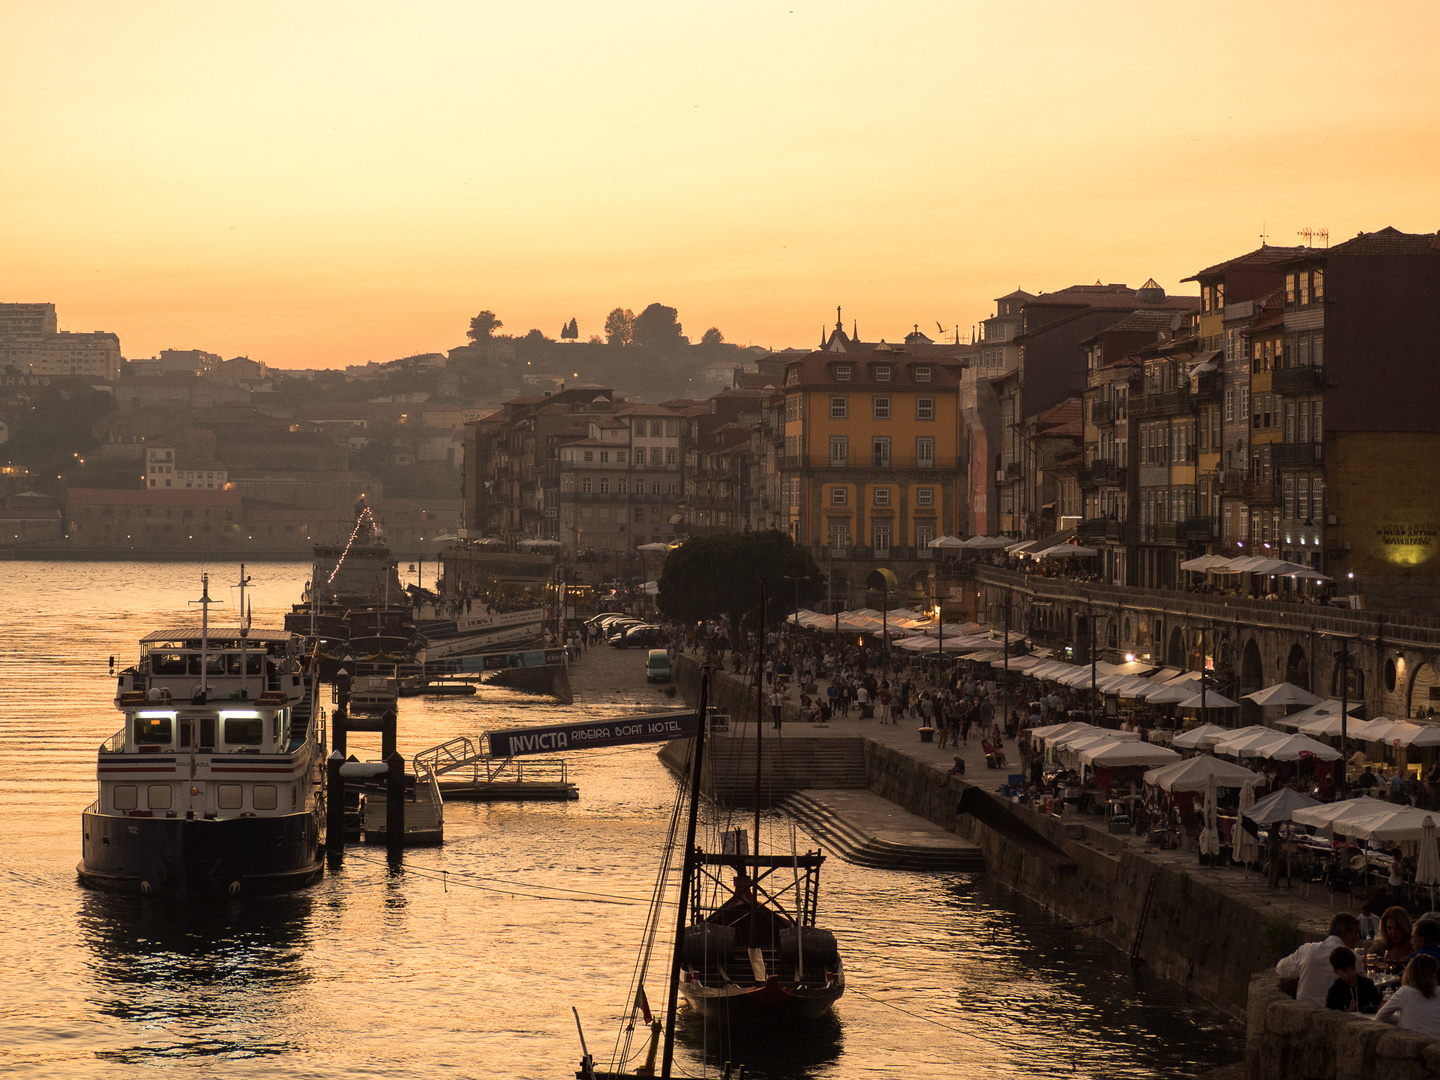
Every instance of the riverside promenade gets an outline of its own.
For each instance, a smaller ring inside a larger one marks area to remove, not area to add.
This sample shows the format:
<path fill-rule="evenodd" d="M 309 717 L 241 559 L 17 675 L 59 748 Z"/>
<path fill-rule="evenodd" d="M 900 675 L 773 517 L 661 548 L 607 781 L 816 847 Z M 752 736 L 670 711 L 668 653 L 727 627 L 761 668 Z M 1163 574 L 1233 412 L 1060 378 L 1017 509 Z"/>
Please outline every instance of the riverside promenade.
<path fill-rule="evenodd" d="M 988 768 L 977 736 L 955 748 L 922 741 L 919 720 L 903 716 L 895 724 L 860 718 L 857 710 L 824 724 L 798 722 L 793 703 L 783 710 L 782 733 L 785 750 L 811 740 L 859 743 L 865 760 L 865 791 L 979 847 L 987 873 L 1089 932 L 1099 936 L 1237 1018 L 1243 1018 L 1251 978 L 1306 940 L 1320 940 L 1334 911 L 1352 909 L 1351 897 L 1316 883 L 1269 888 L 1265 876 L 1234 864 L 1202 867 L 1194 850 L 1162 850 L 1130 834 L 1111 834 L 1099 814 L 1046 814 L 998 792 L 1017 767 Z M 752 679 L 726 673 L 717 677 L 712 695 L 735 714 L 754 716 L 756 697 Z M 828 809 L 863 833 L 880 825 L 866 801 L 837 799 Z M 687 701 L 694 704 L 700 667 L 693 656 L 678 661 L 679 681 Z M 950 773 L 957 755 L 966 763 L 964 777 Z M 764 736 L 773 735 L 767 704 Z"/>

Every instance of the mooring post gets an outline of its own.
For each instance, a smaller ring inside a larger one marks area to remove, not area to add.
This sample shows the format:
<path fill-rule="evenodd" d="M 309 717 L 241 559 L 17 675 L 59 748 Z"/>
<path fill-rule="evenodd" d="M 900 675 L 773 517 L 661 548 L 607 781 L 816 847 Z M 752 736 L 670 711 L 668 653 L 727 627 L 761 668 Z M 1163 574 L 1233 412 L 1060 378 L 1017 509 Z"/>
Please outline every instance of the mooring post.
<path fill-rule="evenodd" d="M 338 857 L 343 854 L 345 840 L 344 831 L 345 818 L 344 797 L 344 781 L 340 771 L 345 758 L 340 749 L 332 750 L 327 762 L 326 797 L 326 845 L 327 855 Z"/>
<path fill-rule="evenodd" d="M 388 762 L 389 758 L 396 753 L 397 745 L 397 712 L 392 709 L 384 712 L 382 716 L 382 736 L 381 757 Z"/>
<path fill-rule="evenodd" d="M 404 760 L 400 753 L 393 751 L 385 758 L 388 767 L 386 793 L 386 831 L 387 849 L 393 855 L 397 854 L 403 849 L 405 822 L 404 786 Z"/>
<path fill-rule="evenodd" d="M 336 683 L 337 701 L 336 708 L 332 716 L 332 748 L 339 751 L 342 757 L 348 753 L 347 741 L 348 725 L 348 711 L 350 696 L 351 679 L 347 670 L 342 667 L 336 674 Z"/>

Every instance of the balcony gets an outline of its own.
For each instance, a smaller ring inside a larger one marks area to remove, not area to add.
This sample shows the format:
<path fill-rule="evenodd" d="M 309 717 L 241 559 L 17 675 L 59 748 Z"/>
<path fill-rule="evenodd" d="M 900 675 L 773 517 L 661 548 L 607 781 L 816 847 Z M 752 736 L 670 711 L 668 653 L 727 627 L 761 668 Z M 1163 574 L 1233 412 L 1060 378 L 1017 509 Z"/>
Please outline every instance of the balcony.
<path fill-rule="evenodd" d="M 1312 366 L 1298 366 L 1274 371 L 1271 377 L 1271 388 L 1277 394 L 1304 394 L 1324 390 L 1324 368 Z"/>
<path fill-rule="evenodd" d="M 1195 399 L 1213 400 L 1218 397 L 1222 388 L 1221 373 L 1217 371 L 1203 372 L 1195 378 Z"/>
<path fill-rule="evenodd" d="M 1279 489 L 1276 481 L 1272 479 L 1264 480 L 1252 478 L 1243 472 L 1232 470 L 1223 474 L 1223 478 L 1216 481 L 1215 488 L 1217 493 L 1224 496 L 1241 498 L 1250 503 L 1270 503 L 1277 502 Z"/>
<path fill-rule="evenodd" d="M 780 458 L 780 468 L 784 470 L 796 470 L 801 468 L 803 463 L 803 457 L 799 455 L 785 455 Z"/>
<path fill-rule="evenodd" d="M 1078 481 L 1081 486 L 1125 486 L 1127 478 L 1127 467 L 1117 465 L 1112 461 L 1101 459 L 1080 468 L 1078 475 Z"/>
<path fill-rule="evenodd" d="M 1148 396 L 1144 408 L 1145 414 L 1161 416 L 1177 415 L 1192 412 L 1194 405 L 1188 384 L 1181 387 Z"/>
<path fill-rule="evenodd" d="M 1097 400 L 1092 403 L 1091 410 L 1091 422 L 1095 425 L 1107 425 L 1114 422 L 1114 406 L 1113 401 L 1105 400 Z"/>
<path fill-rule="evenodd" d="M 1302 443 L 1286 443 L 1271 445 L 1271 463 L 1275 468 L 1286 469 L 1299 469 L 1318 468 L 1323 464 L 1322 444 L 1309 442 Z"/>
<path fill-rule="evenodd" d="M 1209 542 L 1215 538 L 1214 527 L 1210 516 L 1192 516 L 1184 519 L 1180 524 L 1180 537 L 1186 540 L 1191 541 Z"/>
<path fill-rule="evenodd" d="M 1093 518 L 1081 521 L 1077 527 L 1077 539 L 1082 542 L 1089 541 L 1095 541 L 1120 542 L 1125 536 L 1125 525 L 1118 521 L 1106 518 Z"/>
<path fill-rule="evenodd" d="M 1012 480 L 1021 478 L 1024 474 L 1023 462 L 1010 462 L 1005 467 L 1005 476 L 1007 480 Z"/>

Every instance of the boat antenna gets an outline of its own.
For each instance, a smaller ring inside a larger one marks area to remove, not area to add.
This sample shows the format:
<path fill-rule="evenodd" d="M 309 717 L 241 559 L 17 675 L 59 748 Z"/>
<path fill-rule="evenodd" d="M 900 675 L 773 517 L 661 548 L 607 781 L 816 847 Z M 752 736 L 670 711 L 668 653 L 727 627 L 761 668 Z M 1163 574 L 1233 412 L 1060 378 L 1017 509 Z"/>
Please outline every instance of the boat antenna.
<path fill-rule="evenodd" d="M 696 870 L 696 853 L 695 844 L 701 788 L 701 778 L 707 722 L 709 675 L 707 671 L 702 677 L 696 717 L 696 726 L 690 776 L 691 783 L 689 812 L 677 912 L 673 959 L 666 1014 L 666 1028 L 661 1074 L 662 1080 L 669 1080 L 672 1074 L 674 1040 L 678 1002 L 678 990 L 684 956 L 684 937 L 689 913 L 691 882 Z"/>
<path fill-rule="evenodd" d="M 198 600 L 190 603 L 198 603 L 202 610 L 201 659 L 201 700 L 208 700 L 208 608 L 211 604 L 224 602 L 212 600 L 208 594 L 208 573 L 202 573 L 202 597 Z"/>
<path fill-rule="evenodd" d="M 240 624 L 241 652 L 240 660 L 241 668 L 241 693 L 242 701 L 247 695 L 247 687 L 246 683 L 248 663 L 247 650 L 247 640 L 251 622 L 249 612 L 246 606 L 245 590 L 251 579 L 246 576 L 243 562 L 240 566 L 240 578 L 238 584 L 240 592 L 240 605 L 241 619 Z"/>

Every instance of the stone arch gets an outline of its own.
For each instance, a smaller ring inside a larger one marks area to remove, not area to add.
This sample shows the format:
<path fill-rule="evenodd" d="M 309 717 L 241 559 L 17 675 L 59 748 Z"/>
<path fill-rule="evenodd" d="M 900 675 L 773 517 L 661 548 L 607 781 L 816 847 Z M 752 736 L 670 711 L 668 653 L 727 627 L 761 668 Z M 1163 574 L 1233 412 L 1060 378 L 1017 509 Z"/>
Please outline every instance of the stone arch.
<path fill-rule="evenodd" d="M 865 579 L 866 598 L 867 606 L 877 609 L 882 609 L 886 606 L 893 607 L 904 602 L 905 594 L 893 571 L 886 568 L 877 568 L 869 572 Z"/>
<path fill-rule="evenodd" d="M 1181 627 L 1177 626 L 1171 630 L 1167 652 L 1166 661 L 1168 666 L 1179 668 L 1185 668 L 1187 651 L 1185 644 L 1184 635 Z"/>
<path fill-rule="evenodd" d="M 1308 659 L 1302 646 L 1298 643 L 1292 646 L 1286 661 L 1284 676 L 1284 680 L 1308 690 L 1310 685 L 1310 671 Z"/>
<path fill-rule="evenodd" d="M 912 605 L 916 602 L 926 602 L 929 598 L 929 569 L 919 569 L 910 574 L 907 584 L 907 596 Z"/>
<path fill-rule="evenodd" d="M 1407 716 L 1413 717 L 1423 714 L 1430 708 L 1440 709 L 1440 678 L 1433 663 L 1427 662 L 1416 665 L 1411 679 L 1407 699 Z"/>
<path fill-rule="evenodd" d="M 1263 715 L 1263 708 L 1251 701 L 1245 700 L 1244 695 L 1252 693 L 1264 688 L 1263 656 L 1255 639 L 1249 638 L 1242 651 L 1239 676 L 1239 690 L 1241 706 L 1241 723 L 1245 725 L 1261 723 Z"/>

